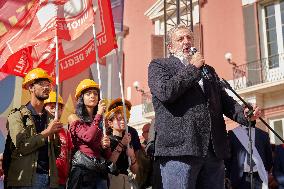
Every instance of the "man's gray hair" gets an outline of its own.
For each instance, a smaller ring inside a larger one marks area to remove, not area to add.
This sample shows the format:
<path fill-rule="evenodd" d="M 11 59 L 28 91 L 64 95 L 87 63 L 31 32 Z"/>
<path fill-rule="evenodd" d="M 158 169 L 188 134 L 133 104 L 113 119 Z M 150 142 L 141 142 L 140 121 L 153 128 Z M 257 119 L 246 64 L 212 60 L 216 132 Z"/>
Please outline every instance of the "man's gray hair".
<path fill-rule="evenodd" d="M 193 33 L 189 26 L 183 24 L 180 24 L 176 25 L 167 32 L 166 40 L 166 44 L 168 45 L 172 43 L 172 37 L 174 33 L 178 30 L 182 29 L 186 29 L 190 31 L 192 37 L 193 39 Z"/>

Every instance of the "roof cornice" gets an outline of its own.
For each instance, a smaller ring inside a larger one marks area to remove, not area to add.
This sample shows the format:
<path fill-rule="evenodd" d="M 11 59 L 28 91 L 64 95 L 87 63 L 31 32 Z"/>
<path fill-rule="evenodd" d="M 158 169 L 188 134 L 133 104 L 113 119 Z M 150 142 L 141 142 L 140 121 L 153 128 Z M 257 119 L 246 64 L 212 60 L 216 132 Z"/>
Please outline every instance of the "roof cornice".
<path fill-rule="evenodd" d="M 162 15 L 163 15 L 163 11 L 161 10 L 163 10 L 164 6 L 164 0 L 157 0 L 159 1 L 155 1 L 157 2 L 153 4 L 144 14 L 145 16 L 150 17 L 148 18 L 152 20 L 154 19 L 161 16 Z M 162 14 L 161 13 L 162 11 Z"/>
<path fill-rule="evenodd" d="M 151 20 L 153 20 L 158 18 L 164 15 L 164 10 L 163 12 L 164 6 L 164 0 L 158 0 L 143 14 L 146 16 Z M 193 5 L 196 4 L 198 4 L 198 0 L 192 0 Z"/>

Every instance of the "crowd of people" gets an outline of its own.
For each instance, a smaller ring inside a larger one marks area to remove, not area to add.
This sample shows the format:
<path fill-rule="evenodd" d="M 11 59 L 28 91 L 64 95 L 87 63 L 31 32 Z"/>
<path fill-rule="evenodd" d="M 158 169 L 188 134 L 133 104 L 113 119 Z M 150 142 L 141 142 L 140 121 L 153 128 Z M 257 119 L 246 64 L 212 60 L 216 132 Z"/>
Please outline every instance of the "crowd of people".
<path fill-rule="evenodd" d="M 12 110 L 8 117 L 7 127 L 8 133 L 4 154 L 4 164 L 1 170 L 1 175 L 5 175 L 4 180 L 5 188 L 72 188 L 76 189 L 81 188 L 90 188 L 103 189 L 112 188 L 116 189 L 145 188 L 150 186 L 150 182 L 147 186 L 143 183 L 141 173 L 139 182 L 135 176 L 139 174 L 139 166 L 138 161 L 142 163 L 144 160 L 140 161 L 139 154 L 148 155 L 142 149 L 138 133 L 133 127 L 126 126 L 130 117 L 131 103 L 125 99 L 126 109 L 126 119 L 124 119 L 123 103 L 121 98 L 113 100 L 107 107 L 105 101 L 100 99 L 100 89 L 98 84 L 91 79 L 84 79 L 78 85 L 75 92 L 76 106 L 75 113 L 68 116 L 68 124 L 64 125 L 59 121 L 64 108 L 64 103 L 62 97 L 58 94 L 58 108 L 56 111 L 56 93 L 51 90 L 52 79 L 43 69 L 37 68 L 32 70 L 24 77 L 23 88 L 29 90 L 31 98 L 27 104 Z"/>
<path fill-rule="evenodd" d="M 148 188 L 167 189 L 222 189 L 226 188 L 241 189 L 250 188 L 252 177 L 254 188 L 284 188 L 284 144 L 272 148 L 268 133 L 261 130 L 255 126 L 256 120 L 261 114 L 261 109 L 254 104 L 252 115 L 248 116 L 249 107 L 244 107 L 228 95 L 220 83 L 219 78 L 213 67 L 206 65 L 201 53 L 191 51 L 194 41 L 192 32 L 186 25 L 179 25 L 172 28 L 168 34 L 168 47 L 171 55 L 167 58 L 156 59 L 151 61 L 148 72 L 148 82 L 153 98 L 153 104 L 155 112 L 155 121 L 144 125 L 142 132 L 144 141 L 140 142 L 138 133 L 133 127 L 127 126 L 132 105 L 130 101 L 119 98 L 112 101 L 107 105 L 105 101 L 100 98 L 100 87 L 93 79 L 84 79 L 77 86 L 75 92 L 76 105 L 75 112 L 68 117 L 68 125 L 63 125 L 60 120 L 64 105 L 62 97 L 54 92 L 51 87 L 52 79 L 43 69 L 36 68 L 27 73 L 23 82 L 23 88 L 29 91 L 31 98 L 27 104 L 12 110 L 8 117 L 7 126 L 8 133 L 5 146 L 5 151 L 0 160 L 0 175 L 4 182 L 5 188 L 26 189 L 42 189 L 46 188 L 73 189 L 144 189 Z M 235 129 L 227 132 L 223 115 L 239 123 Z M 253 148 L 250 162 L 248 145 L 249 139 L 247 132 L 249 123 L 254 127 L 250 131 L 252 138 L 252 144 Z"/>

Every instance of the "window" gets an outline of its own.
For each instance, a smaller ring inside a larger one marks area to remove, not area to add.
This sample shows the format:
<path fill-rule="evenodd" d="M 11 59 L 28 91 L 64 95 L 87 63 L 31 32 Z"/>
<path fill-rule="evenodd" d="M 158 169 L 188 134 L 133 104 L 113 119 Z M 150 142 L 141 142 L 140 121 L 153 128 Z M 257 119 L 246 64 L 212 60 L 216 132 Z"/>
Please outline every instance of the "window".
<path fill-rule="evenodd" d="M 275 132 L 283 138 L 284 134 L 283 130 L 284 130 L 283 128 L 284 124 L 284 117 L 283 119 L 271 120 L 270 123 L 271 128 L 275 130 Z M 273 132 L 269 131 L 270 137 L 271 144 L 272 143 L 279 144 L 283 144 L 282 143 L 278 138 L 279 137 L 275 136 Z"/>
<path fill-rule="evenodd" d="M 263 31 L 263 35 L 264 53 L 265 57 L 268 57 L 268 68 L 271 69 L 275 68 L 279 68 L 279 64 L 281 59 L 279 55 L 284 52 L 283 48 L 284 24 L 284 0 L 280 0 L 282 1 L 276 1 L 272 3 L 264 5 L 262 9 Z"/>

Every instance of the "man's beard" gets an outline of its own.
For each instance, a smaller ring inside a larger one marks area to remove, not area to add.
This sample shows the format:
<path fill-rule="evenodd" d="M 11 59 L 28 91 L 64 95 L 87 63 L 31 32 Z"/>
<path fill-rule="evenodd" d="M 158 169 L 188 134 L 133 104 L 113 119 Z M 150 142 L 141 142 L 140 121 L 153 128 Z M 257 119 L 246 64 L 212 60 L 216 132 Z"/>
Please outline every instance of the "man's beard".
<path fill-rule="evenodd" d="M 181 58 L 183 58 L 187 60 L 190 60 L 192 56 L 191 54 L 186 54 L 182 51 L 184 50 L 179 50 L 175 52 L 175 55 Z"/>
<path fill-rule="evenodd" d="M 47 99 L 48 99 L 49 96 L 47 95 L 48 96 L 36 95 L 35 96 L 39 101 L 43 101 Z"/>

